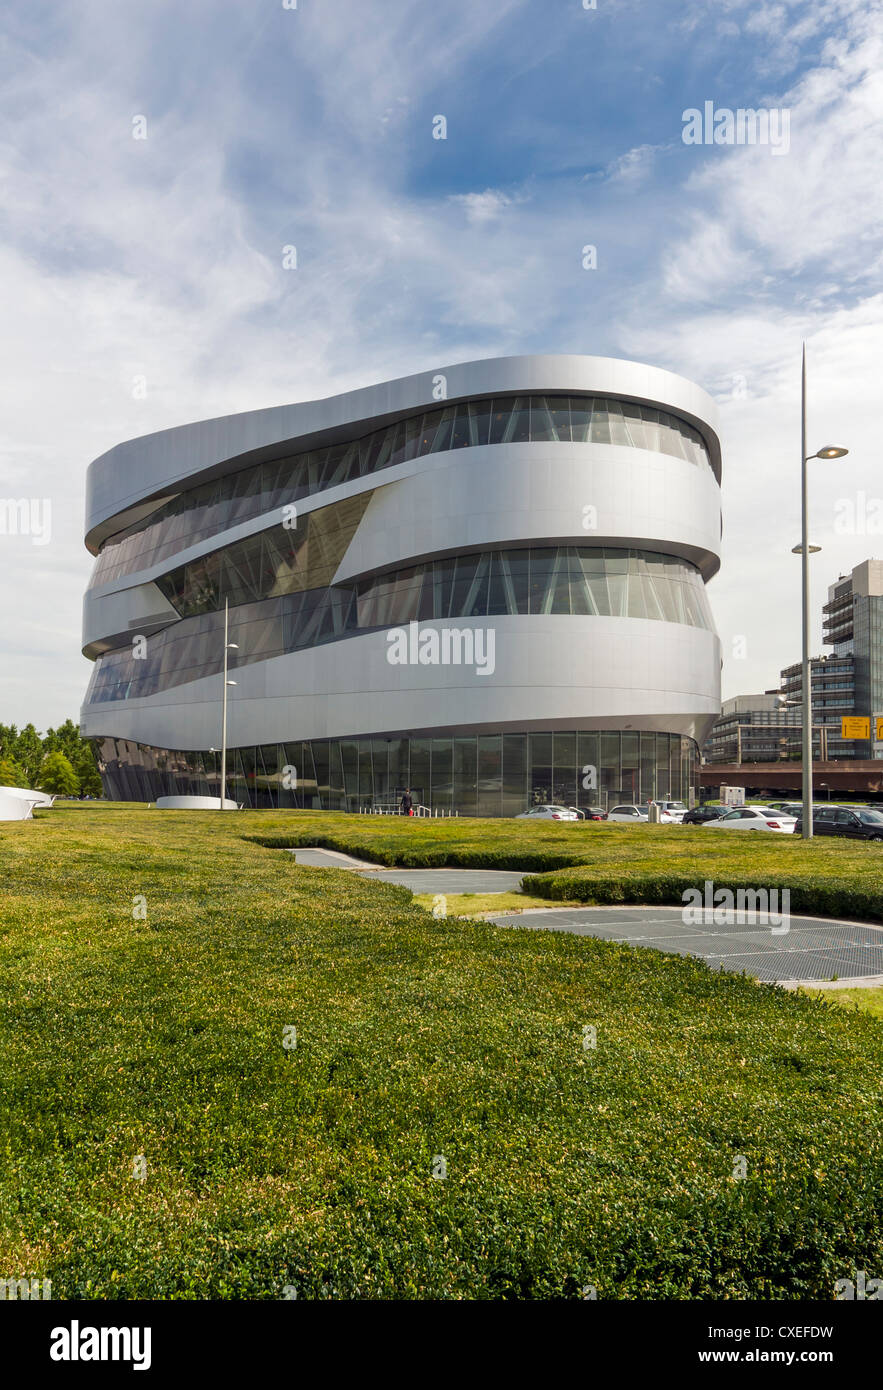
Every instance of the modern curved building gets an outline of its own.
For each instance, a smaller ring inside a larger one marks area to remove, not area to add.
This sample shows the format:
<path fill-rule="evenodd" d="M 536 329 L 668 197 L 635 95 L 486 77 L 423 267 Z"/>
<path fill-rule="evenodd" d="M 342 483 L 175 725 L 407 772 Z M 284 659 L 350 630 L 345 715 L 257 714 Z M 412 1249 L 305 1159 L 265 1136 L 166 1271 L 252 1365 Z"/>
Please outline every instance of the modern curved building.
<path fill-rule="evenodd" d="M 228 795 L 249 805 L 357 809 L 389 805 L 405 788 L 433 811 L 509 816 L 548 799 L 572 805 L 688 796 L 697 783 L 699 749 L 719 712 L 720 648 L 704 587 L 719 566 L 721 461 L 714 403 L 697 385 L 660 369 L 602 357 L 514 356 L 455 365 L 311 402 L 249 412 L 170 429 L 118 445 L 90 464 L 86 544 L 97 558 L 84 606 L 84 653 L 96 661 L 82 713 L 82 732 L 96 740 L 106 791 L 113 799 L 219 793 L 224 609 L 229 608 L 231 659 L 228 724 Z"/>

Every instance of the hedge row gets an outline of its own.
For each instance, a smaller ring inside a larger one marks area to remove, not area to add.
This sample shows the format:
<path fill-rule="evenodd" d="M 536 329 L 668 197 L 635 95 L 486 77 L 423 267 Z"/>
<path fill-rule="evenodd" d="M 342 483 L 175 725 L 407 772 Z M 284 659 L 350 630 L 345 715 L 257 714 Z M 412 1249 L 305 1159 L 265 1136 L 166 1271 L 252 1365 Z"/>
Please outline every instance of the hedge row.
<path fill-rule="evenodd" d="M 582 857 L 578 851 L 564 852 L 559 850 L 513 847 L 511 842 L 496 847 L 474 848 L 463 846 L 435 844 L 411 838 L 383 843 L 349 833 L 337 834 L 319 833 L 294 829 L 286 834 L 247 835 L 244 839 L 270 849 L 288 849 L 308 846 L 332 850 L 389 867 L 416 868 L 442 868 L 447 867 L 501 869 L 540 873 L 572 867 Z"/>
<path fill-rule="evenodd" d="M 642 868 L 624 872 L 581 866 L 552 873 L 527 875 L 522 884 L 526 893 L 556 901 L 573 901 L 602 904 L 651 904 L 682 905 L 686 890 L 697 889 L 704 894 L 705 878 L 693 872 L 657 872 Z M 778 889 L 780 904 L 782 889 L 790 892 L 790 913 L 883 922 L 883 893 L 880 889 L 822 877 L 736 873 L 729 870 L 723 877 L 712 879 L 714 889 Z"/>

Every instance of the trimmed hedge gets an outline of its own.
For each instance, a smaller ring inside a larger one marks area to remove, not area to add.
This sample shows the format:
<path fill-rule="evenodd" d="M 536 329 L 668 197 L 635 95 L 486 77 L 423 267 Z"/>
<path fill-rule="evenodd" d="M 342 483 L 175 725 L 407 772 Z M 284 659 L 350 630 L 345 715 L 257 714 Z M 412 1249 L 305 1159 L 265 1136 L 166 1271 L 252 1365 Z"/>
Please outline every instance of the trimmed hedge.
<path fill-rule="evenodd" d="M 527 875 L 523 882 L 524 892 L 555 901 L 575 900 L 584 903 L 638 905 L 645 904 L 682 905 L 684 892 L 689 889 L 704 890 L 705 879 L 695 874 L 633 870 L 627 873 L 593 868 L 577 867 L 553 873 Z M 736 873 L 725 867 L 722 876 L 713 878 L 714 889 L 764 888 L 790 891 L 790 913 L 883 922 L 883 894 L 880 890 L 851 884 L 779 874 Z"/>

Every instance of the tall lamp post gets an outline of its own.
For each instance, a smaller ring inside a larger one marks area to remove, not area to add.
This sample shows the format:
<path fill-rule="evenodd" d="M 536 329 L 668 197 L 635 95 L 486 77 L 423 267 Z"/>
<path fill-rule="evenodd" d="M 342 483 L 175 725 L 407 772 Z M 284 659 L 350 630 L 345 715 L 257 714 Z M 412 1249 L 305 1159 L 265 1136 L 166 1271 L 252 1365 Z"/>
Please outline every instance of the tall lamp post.
<path fill-rule="evenodd" d="M 238 644 L 229 642 L 229 614 L 228 599 L 225 597 L 223 673 L 222 730 L 221 763 L 220 810 L 225 810 L 226 792 L 226 767 L 228 686 L 235 686 L 236 682 L 228 679 L 228 651 L 233 650 L 238 650 Z"/>
<path fill-rule="evenodd" d="M 801 528 L 802 595 L 802 838 L 808 839 L 813 837 L 812 742 L 812 707 L 811 694 L 809 588 L 808 497 L 808 475 L 807 464 L 811 458 L 836 459 L 847 455 L 848 449 L 830 445 L 811 455 L 806 455 L 806 352 L 804 343 L 802 355 L 801 388 Z"/>

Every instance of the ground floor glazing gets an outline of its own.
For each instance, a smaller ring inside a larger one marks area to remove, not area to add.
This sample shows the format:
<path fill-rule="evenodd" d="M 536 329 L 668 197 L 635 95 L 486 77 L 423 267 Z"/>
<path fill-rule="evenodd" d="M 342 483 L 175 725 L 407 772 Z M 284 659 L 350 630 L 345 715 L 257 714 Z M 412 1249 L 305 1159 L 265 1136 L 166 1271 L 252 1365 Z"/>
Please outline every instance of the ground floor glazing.
<path fill-rule="evenodd" d="M 688 800 L 698 787 L 699 757 L 695 741 L 677 734 L 607 730 L 593 731 L 479 733 L 444 737 L 374 737 L 290 742 L 227 750 L 227 795 L 248 807 L 357 811 L 390 808 L 409 786 L 415 802 L 437 812 L 493 817 L 511 816 L 548 801 L 581 808 L 597 804 L 607 809 L 620 802 L 640 803 L 652 799 Z M 106 738 L 95 740 L 106 795 L 113 800 L 153 801 L 164 795 L 220 795 L 220 753 L 165 750 L 120 739 Z"/>

